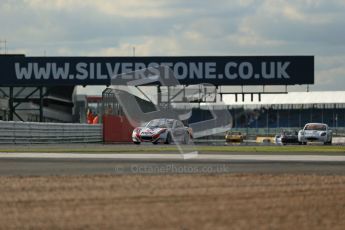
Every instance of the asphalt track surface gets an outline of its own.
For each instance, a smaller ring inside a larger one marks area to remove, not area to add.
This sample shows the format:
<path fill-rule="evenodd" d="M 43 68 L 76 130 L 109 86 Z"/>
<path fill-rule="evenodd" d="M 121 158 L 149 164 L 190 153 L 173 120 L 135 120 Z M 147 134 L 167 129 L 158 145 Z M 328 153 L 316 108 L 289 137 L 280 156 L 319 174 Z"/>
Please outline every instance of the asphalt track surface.
<path fill-rule="evenodd" d="M 245 154 L 247 155 L 204 153 L 186 160 L 179 153 L 171 154 L 157 153 L 135 154 L 89 154 L 59 153 L 55 154 L 49 153 L 0 153 L 0 176 L 39 176 L 62 175 L 92 175 L 109 174 L 113 175 L 120 174 L 161 174 L 200 173 L 272 173 L 290 173 L 307 173 L 327 175 L 345 175 L 345 156 L 320 155 L 319 153 L 309 153 L 305 155 L 290 153 L 287 155 L 265 155 L 265 153 L 256 153 L 255 155 Z"/>

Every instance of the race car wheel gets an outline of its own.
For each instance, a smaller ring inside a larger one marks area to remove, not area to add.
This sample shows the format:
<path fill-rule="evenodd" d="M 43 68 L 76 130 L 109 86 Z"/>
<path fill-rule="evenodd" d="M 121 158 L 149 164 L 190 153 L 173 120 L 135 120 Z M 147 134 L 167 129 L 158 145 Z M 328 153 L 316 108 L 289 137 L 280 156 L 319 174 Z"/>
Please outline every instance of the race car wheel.
<path fill-rule="evenodd" d="M 332 140 L 331 140 L 327 142 L 324 142 L 324 145 L 332 145 Z"/>
<path fill-rule="evenodd" d="M 142 143 L 140 142 L 133 142 L 134 144 L 139 145 Z"/>
<path fill-rule="evenodd" d="M 172 134 L 168 133 L 165 141 L 164 144 L 170 144 L 171 142 L 171 135 Z"/>
<path fill-rule="evenodd" d="M 158 143 L 158 141 L 154 141 L 156 142 L 152 142 L 152 144 L 157 145 Z"/>

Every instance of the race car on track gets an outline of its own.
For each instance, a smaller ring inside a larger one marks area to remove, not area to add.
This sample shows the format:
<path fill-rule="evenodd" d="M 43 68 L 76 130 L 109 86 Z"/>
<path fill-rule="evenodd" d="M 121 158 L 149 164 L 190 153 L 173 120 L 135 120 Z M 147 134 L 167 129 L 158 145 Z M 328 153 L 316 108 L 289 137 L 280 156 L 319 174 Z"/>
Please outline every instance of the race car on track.
<path fill-rule="evenodd" d="M 185 126 L 181 121 L 173 119 L 153 119 L 143 127 L 138 127 L 133 130 L 132 135 L 132 139 L 133 143 L 138 144 L 145 142 L 151 142 L 154 144 L 161 143 L 169 144 L 173 141 L 181 142 L 185 144 L 188 144 L 192 136 L 192 132 L 190 128 Z"/>
<path fill-rule="evenodd" d="M 239 143 L 243 142 L 244 138 L 244 136 L 241 132 L 229 131 L 227 132 L 226 133 L 225 138 L 226 142 L 239 142 Z"/>
<path fill-rule="evenodd" d="M 297 131 L 287 130 L 283 130 L 281 133 L 275 136 L 275 143 L 279 145 L 285 145 L 291 143 L 299 143 L 298 140 L 298 133 Z"/>
<path fill-rule="evenodd" d="M 326 145 L 327 144 L 332 144 L 332 130 L 330 130 L 327 124 L 321 123 L 308 123 L 304 126 L 303 130 L 300 130 L 298 134 L 298 139 L 299 143 L 304 144 L 308 142 L 322 142 Z"/>

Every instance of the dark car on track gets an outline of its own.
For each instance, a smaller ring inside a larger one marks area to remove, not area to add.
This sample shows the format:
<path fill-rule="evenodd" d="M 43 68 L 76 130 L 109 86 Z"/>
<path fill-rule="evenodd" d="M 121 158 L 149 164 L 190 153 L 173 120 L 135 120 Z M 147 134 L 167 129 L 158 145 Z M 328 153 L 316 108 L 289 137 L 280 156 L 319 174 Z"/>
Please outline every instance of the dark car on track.
<path fill-rule="evenodd" d="M 281 133 L 275 136 L 275 143 L 278 144 L 286 145 L 287 144 L 295 144 L 299 143 L 298 140 L 298 133 L 297 131 L 289 130 L 283 130 Z"/>

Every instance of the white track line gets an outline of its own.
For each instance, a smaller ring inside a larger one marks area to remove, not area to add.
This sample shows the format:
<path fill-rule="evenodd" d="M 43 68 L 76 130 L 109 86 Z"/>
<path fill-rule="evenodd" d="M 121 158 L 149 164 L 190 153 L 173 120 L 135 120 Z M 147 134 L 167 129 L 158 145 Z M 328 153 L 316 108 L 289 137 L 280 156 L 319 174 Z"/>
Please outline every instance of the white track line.
<path fill-rule="evenodd" d="M 24 158 L 65 159 L 113 159 L 146 160 L 183 160 L 184 156 L 180 154 L 124 154 L 91 154 L 69 153 L 0 153 L 0 158 Z M 345 162 L 345 156 L 335 156 L 313 155 L 230 155 L 204 154 L 200 154 L 191 160 L 211 160 L 234 161 L 281 161 L 288 162 L 286 161 L 303 162 Z"/>

